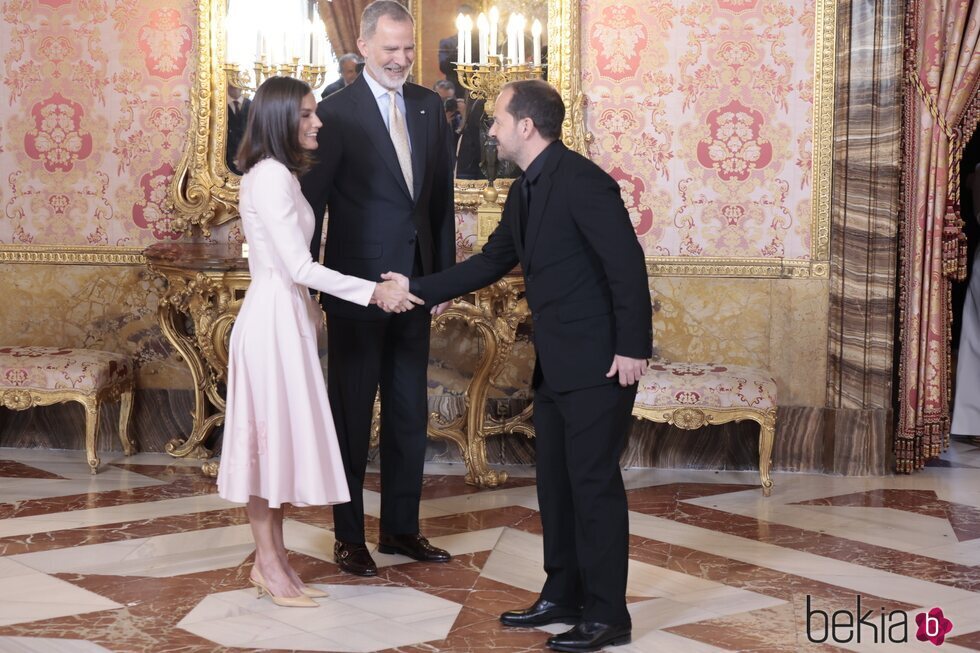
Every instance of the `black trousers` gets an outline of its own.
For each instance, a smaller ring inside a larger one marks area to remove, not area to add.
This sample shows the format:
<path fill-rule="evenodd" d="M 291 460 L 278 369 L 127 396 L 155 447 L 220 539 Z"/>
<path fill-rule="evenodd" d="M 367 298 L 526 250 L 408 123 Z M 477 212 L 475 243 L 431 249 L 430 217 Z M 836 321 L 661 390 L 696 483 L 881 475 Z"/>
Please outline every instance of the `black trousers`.
<path fill-rule="evenodd" d="M 562 393 L 550 389 L 545 378 L 539 376 L 534 398 L 534 415 L 538 500 L 543 529 L 545 571 L 548 575 L 540 598 L 564 605 L 583 605 L 583 620 L 614 624 L 630 624 L 625 599 L 628 557 L 628 507 L 619 462 L 624 447 L 637 385 L 624 388 L 615 383 Z"/>
<path fill-rule="evenodd" d="M 351 497 L 350 503 L 334 505 L 333 512 L 336 538 L 349 543 L 365 542 L 363 491 L 374 399 L 379 386 L 381 403 L 380 462 L 381 470 L 381 531 L 388 534 L 413 534 L 419 531 L 418 518 L 427 434 L 427 372 L 431 315 L 424 309 L 416 309 L 378 321 L 359 321 L 328 315 L 328 356 L 327 389 Z"/>

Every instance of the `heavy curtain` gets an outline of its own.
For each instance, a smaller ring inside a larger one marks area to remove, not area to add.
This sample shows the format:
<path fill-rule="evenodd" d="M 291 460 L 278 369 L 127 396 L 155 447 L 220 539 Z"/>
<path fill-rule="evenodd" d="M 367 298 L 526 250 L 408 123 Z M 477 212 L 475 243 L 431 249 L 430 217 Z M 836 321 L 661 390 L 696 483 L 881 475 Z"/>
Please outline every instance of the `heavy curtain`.
<path fill-rule="evenodd" d="M 371 0 L 347 0 L 332 2 L 322 0 L 317 3 L 321 18 L 326 27 L 327 35 L 335 55 L 338 59 L 346 53 L 358 53 L 357 43 L 361 13 Z"/>
<path fill-rule="evenodd" d="M 980 65 L 977 49 L 980 36 L 980 0 L 909 0 L 906 17 L 905 98 L 903 197 L 905 215 L 902 227 L 900 297 L 899 415 L 895 441 L 896 471 L 906 473 L 914 472 L 945 449 L 949 441 L 951 282 L 965 278 L 967 251 L 959 211 L 959 163 L 964 145 L 980 119 L 980 103 L 977 99 Z"/>

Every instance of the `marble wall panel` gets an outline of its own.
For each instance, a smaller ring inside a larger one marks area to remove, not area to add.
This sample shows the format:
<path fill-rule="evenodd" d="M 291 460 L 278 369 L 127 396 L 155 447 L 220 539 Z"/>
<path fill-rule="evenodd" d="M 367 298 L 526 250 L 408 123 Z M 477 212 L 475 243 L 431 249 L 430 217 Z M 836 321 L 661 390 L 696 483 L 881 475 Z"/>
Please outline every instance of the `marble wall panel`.
<path fill-rule="evenodd" d="M 893 400 L 895 318 L 896 314 L 897 230 L 901 215 L 900 180 L 901 171 L 902 69 L 904 2 L 877 2 L 873 0 L 840 0 L 838 7 L 838 41 L 832 208 L 829 358 L 827 405 L 855 409 L 889 409 Z"/>

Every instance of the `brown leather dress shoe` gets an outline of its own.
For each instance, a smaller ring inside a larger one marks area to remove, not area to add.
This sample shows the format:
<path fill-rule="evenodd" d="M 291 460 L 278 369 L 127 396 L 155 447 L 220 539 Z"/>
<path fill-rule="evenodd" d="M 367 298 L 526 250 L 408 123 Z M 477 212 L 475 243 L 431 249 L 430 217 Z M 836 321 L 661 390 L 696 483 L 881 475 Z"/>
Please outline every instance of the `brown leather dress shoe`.
<path fill-rule="evenodd" d="M 364 543 L 347 543 L 337 540 L 334 549 L 335 563 L 345 572 L 359 576 L 368 577 L 376 576 L 378 572 L 377 567 Z"/>
<path fill-rule="evenodd" d="M 451 558 L 450 554 L 445 550 L 432 546 L 427 539 L 419 534 L 390 535 L 380 534 L 378 552 L 388 554 L 401 554 L 418 561 L 433 562 L 448 562 Z"/>

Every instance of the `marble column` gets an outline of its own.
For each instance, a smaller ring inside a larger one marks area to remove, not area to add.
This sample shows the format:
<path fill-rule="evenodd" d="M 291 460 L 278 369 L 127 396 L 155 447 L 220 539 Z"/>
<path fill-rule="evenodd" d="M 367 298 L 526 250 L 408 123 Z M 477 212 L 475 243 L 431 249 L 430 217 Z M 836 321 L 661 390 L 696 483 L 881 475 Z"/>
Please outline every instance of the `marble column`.
<path fill-rule="evenodd" d="M 880 0 L 839 0 L 831 243 L 831 275 L 827 396 L 824 418 L 825 458 L 832 472 L 851 474 L 887 473 L 891 467 L 896 302 L 897 238 L 900 214 L 903 24 L 905 3 Z"/>

